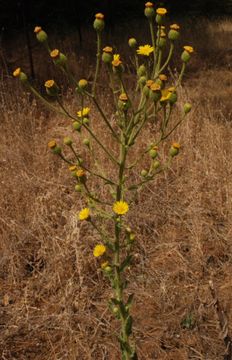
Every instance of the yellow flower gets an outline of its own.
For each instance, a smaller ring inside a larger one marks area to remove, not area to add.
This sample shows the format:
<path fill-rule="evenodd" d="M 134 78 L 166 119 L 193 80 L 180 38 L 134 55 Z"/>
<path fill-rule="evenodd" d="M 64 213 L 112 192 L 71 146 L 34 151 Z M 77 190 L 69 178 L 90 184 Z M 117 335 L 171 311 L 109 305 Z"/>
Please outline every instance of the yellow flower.
<path fill-rule="evenodd" d="M 145 3 L 145 7 L 148 8 L 150 8 L 154 6 L 154 4 L 150 2 L 146 2 L 148 3 Z"/>
<path fill-rule="evenodd" d="M 171 26 L 170 24 L 170 29 L 175 30 L 179 30 L 180 28 L 181 27 L 177 24 L 172 24 Z"/>
<path fill-rule="evenodd" d="M 155 48 L 149 45 L 145 45 L 143 46 L 139 46 L 139 49 L 137 49 L 137 54 L 141 55 L 148 56 L 153 52 L 154 49 Z"/>
<path fill-rule="evenodd" d="M 178 150 L 179 150 L 181 146 L 180 145 L 179 143 L 173 143 L 172 146 L 174 148 Z"/>
<path fill-rule="evenodd" d="M 90 112 L 90 108 L 86 107 L 87 108 L 84 108 L 81 110 L 77 112 L 77 116 L 80 118 L 84 117 L 88 117 L 88 116 Z"/>
<path fill-rule="evenodd" d="M 97 13 L 95 16 L 96 19 L 103 20 L 104 19 L 104 15 L 101 13 Z"/>
<path fill-rule="evenodd" d="M 162 96 L 161 97 L 160 101 L 163 102 L 161 101 L 165 101 L 169 100 L 170 96 L 171 97 L 172 92 L 170 91 L 168 90 L 170 89 L 165 89 L 161 91 Z"/>
<path fill-rule="evenodd" d="M 167 76 L 164 74 L 160 74 L 159 77 L 160 80 L 163 81 L 167 81 Z"/>
<path fill-rule="evenodd" d="M 106 251 L 106 247 L 102 244 L 97 244 L 99 245 L 96 245 L 93 251 L 94 258 L 95 257 L 99 257 L 103 255 Z"/>
<path fill-rule="evenodd" d="M 90 217 L 90 210 L 89 208 L 86 208 L 82 209 L 79 213 L 79 220 L 88 220 Z"/>
<path fill-rule="evenodd" d="M 19 77 L 21 72 L 21 68 L 20 67 L 18 68 L 13 72 L 13 76 L 15 77 Z"/>
<path fill-rule="evenodd" d="M 121 95 L 120 93 L 119 100 L 124 101 L 124 102 L 128 100 L 128 98 L 126 94 L 127 93 L 122 93 Z"/>
<path fill-rule="evenodd" d="M 157 14 L 161 16 L 163 16 L 167 13 L 167 9 L 163 8 L 158 8 L 156 11 Z"/>
<path fill-rule="evenodd" d="M 72 165 L 70 166 L 69 167 L 70 172 L 71 171 L 75 171 L 77 169 L 76 165 Z"/>
<path fill-rule="evenodd" d="M 112 53 L 113 49 L 112 47 L 108 46 L 107 46 L 103 48 L 103 52 L 108 53 Z"/>
<path fill-rule="evenodd" d="M 77 168 L 76 175 L 77 177 L 81 177 L 85 176 L 85 171 L 83 169 L 79 168 L 78 170 Z"/>
<path fill-rule="evenodd" d="M 185 48 L 183 49 L 189 53 L 193 53 L 194 51 L 193 47 L 189 46 L 185 46 L 182 48 Z"/>
<path fill-rule="evenodd" d="M 115 202 L 113 206 L 113 210 L 116 214 L 121 215 L 123 215 L 128 212 L 129 208 L 128 204 L 126 202 L 122 201 L 119 201 Z"/>
<path fill-rule="evenodd" d="M 114 54 L 113 57 L 112 65 L 115 67 L 118 67 L 121 63 L 122 65 L 122 61 L 120 59 L 120 55 L 118 54 Z"/>
<path fill-rule="evenodd" d="M 53 80 L 47 80 L 44 85 L 46 88 L 51 88 L 55 85 L 55 81 Z"/>
<path fill-rule="evenodd" d="M 147 80 L 146 85 L 149 89 L 154 82 L 153 80 Z"/>
<path fill-rule="evenodd" d="M 154 91 L 159 91 L 161 88 L 159 84 L 157 83 L 153 83 L 150 87 L 151 90 Z"/>
<path fill-rule="evenodd" d="M 59 56 L 60 52 L 58 49 L 55 49 L 51 51 L 50 54 L 51 58 L 55 59 L 56 58 Z"/>
<path fill-rule="evenodd" d="M 57 145 L 56 141 L 54 140 L 52 140 L 48 142 L 48 147 L 51 149 L 55 148 Z"/>
<path fill-rule="evenodd" d="M 42 29 L 40 26 L 36 26 L 34 29 L 34 33 L 36 33 L 36 34 L 40 32 Z"/>

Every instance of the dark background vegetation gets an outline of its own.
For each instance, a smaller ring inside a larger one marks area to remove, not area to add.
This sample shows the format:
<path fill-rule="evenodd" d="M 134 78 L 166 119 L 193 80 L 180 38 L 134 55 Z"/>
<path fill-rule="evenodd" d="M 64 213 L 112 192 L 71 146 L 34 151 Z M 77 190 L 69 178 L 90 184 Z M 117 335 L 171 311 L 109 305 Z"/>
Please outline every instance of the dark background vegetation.
<path fill-rule="evenodd" d="M 87 24 L 92 20 L 95 13 L 100 11 L 105 13 L 109 23 L 113 23 L 118 22 L 122 19 L 129 21 L 134 18 L 142 16 L 145 0 L 95 0 L 81 1 L 73 0 L 65 1 L 61 0 L 37 1 L 24 0 L 12 1 L 1 0 L 0 5 L 0 19 L 1 31 L 9 31 L 13 29 L 19 29 L 24 27 L 25 20 L 30 25 L 41 24 L 46 26 L 49 24 L 76 26 L 78 28 Z M 165 1 L 155 1 L 156 6 L 166 6 L 173 14 L 177 13 L 183 15 L 189 14 L 194 15 L 198 15 L 211 16 L 232 13 L 232 0 L 201 0 L 189 1 L 183 0 Z"/>

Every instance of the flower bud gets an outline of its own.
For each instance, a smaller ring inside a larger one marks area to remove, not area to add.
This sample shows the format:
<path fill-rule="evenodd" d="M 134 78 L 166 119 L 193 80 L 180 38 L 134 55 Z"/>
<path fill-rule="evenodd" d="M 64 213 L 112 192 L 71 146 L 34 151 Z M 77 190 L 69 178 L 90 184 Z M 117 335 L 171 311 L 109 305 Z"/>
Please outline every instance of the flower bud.
<path fill-rule="evenodd" d="M 185 103 L 184 106 L 184 113 L 187 114 L 191 111 L 192 107 L 193 106 L 189 103 Z"/>
<path fill-rule="evenodd" d="M 145 76 L 141 76 L 138 81 L 139 84 L 141 85 L 145 85 L 147 80 Z"/>
<path fill-rule="evenodd" d="M 168 36 L 169 40 L 174 41 L 178 40 L 180 36 L 180 33 L 178 31 L 171 29 L 168 34 Z"/>
<path fill-rule="evenodd" d="M 195 52 L 194 51 L 193 47 L 189 46 L 184 46 L 184 50 L 181 56 L 182 61 L 186 63 L 189 62 L 189 61 L 191 57 L 191 53 Z"/>
<path fill-rule="evenodd" d="M 164 16 L 166 15 L 167 11 L 165 8 L 158 8 L 156 11 L 156 22 L 158 25 L 162 25 Z"/>
<path fill-rule="evenodd" d="M 153 162 L 153 169 L 155 170 L 159 168 L 161 164 L 160 161 L 156 160 Z"/>
<path fill-rule="evenodd" d="M 146 75 L 146 68 L 144 64 L 140 65 L 137 71 L 137 75 L 140 77 Z"/>
<path fill-rule="evenodd" d="M 88 81 L 85 79 L 80 79 L 78 83 L 79 88 L 84 90 L 85 89 L 86 89 L 88 85 Z"/>
<path fill-rule="evenodd" d="M 123 93 L 121 94 L 120 94 L 118 102 L 118 108 L 123 111 L 124 111 L 128 110 L 130 105 L 129 100 L 126 94 L 127 93 Z"/>
<path fill-rule="evenodd" d="M 158 150 L 157 152 L 158 148 L 159 147 L 153 147 L 149 152 L 149 154 L 153 160 L 154 159 L 158 156 Z"/>
<path fill-rule="evenodd" d="M 81 130 L 82 125 L 78 122 L 76 121 L 73 122 L 73 127 L 76 131 L 80 132 Z"/>
<path fill-rule="evenodd" d="M 111 63 L 113 59 L 113 48 L 109 46 L 107 46 L 103 48 L 102 61 L 107 64 Z"/>
<path fill-rule="evenodd" d="M 44 85 L 46 89 L 47 94 L 50 96 L 56 96 L 58 95 L 59 89 L 57 85 L 54 80 L 47 80 Z"/>
<path fill-rule="evenodd" d="M 160 37 L 158 41 L 158 46 L 161 50 L 162 49 L 166 46 L 166 41 L 165 37 Z"/>
<path fill-rule="evenodd" d="M 161 90 L 160 92 L 161 88 L 160 85 L 157 83 L 152 83 L 150 87 L 149 96 L 152 101 L 156 102 L 160 100 L 161 96 Z"/>
<path fill-rule="evenodd" d="M 178 155 L 180 148 L 180 144 L 178 143 L 173 143 L 169 151 L 169 155 L 172 157 L 176 156 L 177 155 Z"/>
<path fill-rule="evenodd" d="M 137 46 L 137 40 L 134 38 L 130 38 L 128 41 L 128 43 L 129 47 L 134 48 Z"/>
<path fill-rule="evenodd" d="M 67 57 L 57 49 L 55 49 L 50 52 L 50 56 L 53 60 L 56 65 L 63 66 L 67 63 Z"/>
<path fill-rule="evenodd" d="M 76 184 L 75 187 L 75 191 L 77 192 L 81 192 L 82 190 L 82 186 L 80 184 Z"/>
<path fill-rule="evenodd" d="M 93 25 L 94 29 L 98 32 L 101 32 L 104 28 L 105 24 L 104 19 L 104 15 L 102 13 L 98 13 L 95 15 L 95 19 Z"/>
<path fill-rule="evenodd" d="M 28 79 L 27 75 L 23 72 L 22 73 L 21 68 L 17 68 L 13 73 L 13 76 L 17 78 L 17 76 L 22 83 L 26 83 L 28 80 Z"/>
<path fill-rule="evenodd" d="M 48 143 L 49 150 L 50 149 L 54 149 L 57 145 L 56 141 L 54 140 L 50 140 Z"/>
<path fill-rule="evenodd" d="M 149 19 L 152 19 L 155 15 L 154 4 L 150 2 L 148 2 L 145 4 L 145 8 L 144 12 L 145 16 Z"/>
<path fill-rule="evenodd" d="M 62 152 L 62 148 L 59 146 L 55 146 L 57 147 L 52 148 L 52 152 L 57 155 L 60 155 Z"/>
<path fill-rule="evenodd" d="M 90 146 L 90 142 L 88 138 L 84 138 L 86 139 L 83 139 L 83 144 L 89 148 Z"/>
<path fill-rule="evenodd" d="M 148 171 L 144 169 L 141 171 L 141 176 L 143 177 L 147 177 L 148 173 Z"/>
<path fill-rule="evenodd" d="M 65 137 L 63 140 L 64 145 L 71 146 L 73 142 L 71 138 L 69 137 Z"/>
<path fill-rule="evenodd" d="M 44 32 L 40 26 L 36 26 L 34 30 L 34 32 L 36 35 L 37 40 L 42 43 L 43 43 L 47 41 L 48 37 L 45 31 Z"/>

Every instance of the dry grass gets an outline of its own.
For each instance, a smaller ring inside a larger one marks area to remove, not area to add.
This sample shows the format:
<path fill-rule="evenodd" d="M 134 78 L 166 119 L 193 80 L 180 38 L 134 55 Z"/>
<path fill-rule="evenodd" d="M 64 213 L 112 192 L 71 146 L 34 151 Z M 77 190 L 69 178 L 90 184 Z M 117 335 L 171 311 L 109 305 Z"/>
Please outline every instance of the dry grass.
<path fill-rule="evenodd" d="M 52 137 L 61 138 L 71 131 L 67 120 L 52 115 L 35 103 L 28 94 L 23 94 L 10 78 L 1 82 L 0 95 L 1 108 L 0 211 L 1 257 L 0 280 L 1 284 L 0 301 L 1 328 L 0 351 L 3 360 L 57 359 L 80 360 L 115 360 L 120 358 L 118 347 L 114 334 L 118 325 L 112 318 L 107 308 L 107 300 L 110 294 L 108 285 L 99 271 L 99 264 L 92 258 L 92 249 L 97 236 L 86 224 L 78 224 L 74 216 L 83 203 L 73 189 L 73 182 L 64 165 L 47 151 L 47 141 Z M 180 103 L 190 100 L 195 107 L 188 120 L 172 137 L 184 145 L 181 153 L 174 162 L 172 168 L 140 192 L 137 205 L 131 210 L 130 221 L 137 234 L 137 241 L 134 265 L 129 274 L 130 282 L 129 290 L 137 293 L 133 310 L 139 359 L 144 360 L 163 359 L 176 360 L 197 359 L 222 360 L 225 349 L 208 287 L 209 279 L 213 280 L 222 306 L 229 320 L 228 330 L 232 337 L 231 321 L 232 317 L 231 296 L 232 248 L 232 186 L 231 149 L 232 129 L 231 115 L 232 75 L 226 67 L 207 68 L 200 55 L 201 40 L 193 33 L 193 45 L 199 50 L 190 70 L 200 65 L 207 70 L 198 70 L 194 77 L 192 72 L 181 91 Z M 138 143 L 140 149 L 152 136 L 152 129 L 147 129 Z M 209 24 L 211 28 L 207 44 L 213 36 L 215 28 L 222 42 L 224 38 L 224 26 L 220 36 L 219 28 Z M 95 114 L 95 128 L 99 135 L 109 141 Z M 226 42 L 217 52 L 227 53 Z M 70 107 L 74 109 L 77 105 L 67 96 Z M 232 25 L 226 22 L 226 31 Z M 99 151 L 99 161 L 104 161 Z M 84 69 L 84 62 L 78 69 Z"/>

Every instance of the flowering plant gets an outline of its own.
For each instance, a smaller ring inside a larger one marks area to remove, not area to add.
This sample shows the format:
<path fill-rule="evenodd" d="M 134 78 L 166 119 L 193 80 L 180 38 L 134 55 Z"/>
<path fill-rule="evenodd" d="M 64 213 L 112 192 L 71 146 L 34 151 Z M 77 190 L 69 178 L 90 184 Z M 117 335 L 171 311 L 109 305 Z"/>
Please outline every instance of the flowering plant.
<path fill-rule="evenodd" d="M 81 107 L 74 115 L 64 106 L 61 98 L 59 85 L 52 79 L 45 81 L 45 88 L 48 96 L 56 101 L 51 102 L 41 95 L 30 83 L 25 73 L 19 68 L 15 70 L 13 74 L 53 111 L 71 119 L 74 133 L 81 139 L 83 133 L 88 134 L 88 138 L 82 138 L 83 144 L 91 156 L 91 166 L 87 165 L 87 161 L 81 157 L 74 144 L 72 138 L 66 136 L 62 142 L 71 152 L 66 156 L 62 148 L 55 140 L 51 140 L 48 145 L 52 152 L 68 164 L 69 171 L 75 180 L 75 189 L 83 198 L 87 205 L 77 213 L 77 220 L 81 222 L 87 221 L 97 232 L 100 240 L 93 249 L 93 256 L 100 259 L 99 267 L 111 285 L 113 293 L 112 297 L 109 301 L 109 307 L 113 314 L 121 323 L 121 330 L 118 338 L 120 345 L 123 360 L 137 359 L 135 343 L 132 338 L 132 318 L 130 309 L 132 305 L 134 294 L 126 295 L 127 282 L 125 278 L 125 270 L 132 265 L 135 235 L 130 226 L 130 221 L 128 215 L 134 203 L 136 193 L 146 184 L 153 181 L 155 177 L 169 167 L 173 158 L 179 154 L 180 144 L 176 142 L 171 144 L 166 159 L 162 161 L 159 152 L 160 147 L 183 121 L 191 109 L 191 105 L 186 102 L 178 121 L 173 123 L 171 116 L 176 107 L 178 99 L 178 88 L 181 83 L 186 66 L 190 59 L 194 49 L 190 46 L 185 46 L 181 56 L 182 65 L 178 79 L 171 83 L 167 75 L 167 69 L 173 56 L 175 43 L 180 35 L 180 26 L 172 23 L 169 30 L 164 24 L 167 11 L 164 7 L 155 9 L 153 3 L 147 2 L 145 6 L 145 15 L 149 22 L 151 37 L 151 44 L 138 45 L 136 39 L 130 38 L 128 42 L 134 58 L 136 90 L 129 89 L 126 83 L 124 75 L 125 69 L 121 55 L 115 52 L 111 46 L 102 46 L 102 32 L 104 28 L 104 15 L 100 13 L 96 14 L 93 26 L 97 35 L 97 48 L 96 65 L 94 79 L 91 84 L 85 79 L 76 80 L 69 68 L 67 56 L 58 50 L 50 48 L 47 34 L 41 27 L 37 26 L 34 31 L 39 42 L 45 45 L 55 66 L 59 67 L 67 76 L 75 90 Z M 108 70 L 109 82 L 109 90 L 113 99 L 115 112 L 113 118 L 108 115 L 103 108 L 99 99 L 99 92 L 98 83 L 101 64 Z M 129 154 L 133 154 L 137 141 L 143 130 L 150 123 L 156 124 L 157 133 L 153 134 L 154 139 L 132 163 Z M 91 106 L 96 108 L 109 133 L 113 146 L 107 147 L 97 135 L 91 123 Z M 96 145 L 100 148 L 109 162 L 113 164 L 116 175 L 105 171 L 99 170 L 93 149 Z M 94 184 L 89 182 L 91 178 L 97 178 L 107 189 L 102 196 L 94 190 Z M 137 172 L 144 157 L 148 157 L 150 164 L 147 169 L 140 169 L 140 180 L 135 182 L 132 175 Z M 86 105 L 86 100 L 93 105 Z"/>

